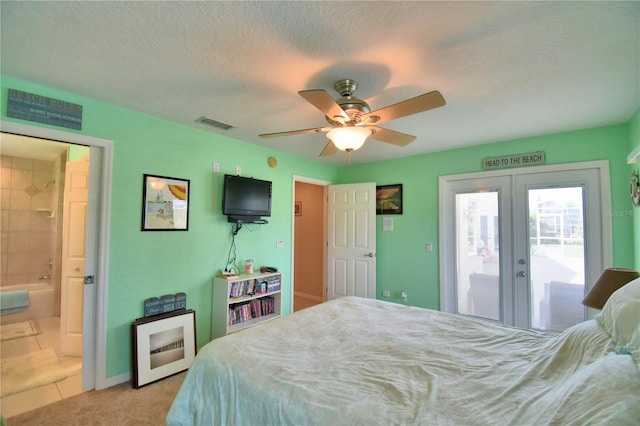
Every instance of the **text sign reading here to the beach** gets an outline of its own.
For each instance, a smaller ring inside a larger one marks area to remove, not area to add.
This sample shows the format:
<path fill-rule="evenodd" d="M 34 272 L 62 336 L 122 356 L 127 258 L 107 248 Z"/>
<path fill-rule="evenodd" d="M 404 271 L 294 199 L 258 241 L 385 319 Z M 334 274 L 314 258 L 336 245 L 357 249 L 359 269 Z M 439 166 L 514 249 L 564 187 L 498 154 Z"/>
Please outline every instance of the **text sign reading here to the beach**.
<path fill-rule="evenodd" d="M 508 168 L 526 167 L 531 166 L 545 164 L 546 161 L 545 152 L 541 151 L 498 157 L 490 157 L 482 160 L 482 169 L 485 170 Z"/>
<path fill-rule="evenodd" d="M 82 120 L 83 106 L 76 104 L 52 98 L 20 91 L 13 89 L 8 89 L 7 116 L 24 120 L 79 130 L 82 130 Z"/>

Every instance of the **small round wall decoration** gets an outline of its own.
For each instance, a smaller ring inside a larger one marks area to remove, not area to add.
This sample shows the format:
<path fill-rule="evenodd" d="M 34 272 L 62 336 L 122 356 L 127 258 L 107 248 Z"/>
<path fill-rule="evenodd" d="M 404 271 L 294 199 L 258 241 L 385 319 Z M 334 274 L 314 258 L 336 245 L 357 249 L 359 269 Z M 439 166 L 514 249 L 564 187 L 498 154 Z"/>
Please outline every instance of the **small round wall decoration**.
<path fill-rule="evenodd" d="M 630 195 L 634 206 L 640 205 L 640 186 L 638 172 L 634 170 L 632 172 L 630 184 L 629 189 L 630 187 Z"/>
<path fill-rule="evenodd" d="M 277 159 L 275 157 L 271 156 L 268 159 L 268 165 L 273 168 L 277 166 Z"/>

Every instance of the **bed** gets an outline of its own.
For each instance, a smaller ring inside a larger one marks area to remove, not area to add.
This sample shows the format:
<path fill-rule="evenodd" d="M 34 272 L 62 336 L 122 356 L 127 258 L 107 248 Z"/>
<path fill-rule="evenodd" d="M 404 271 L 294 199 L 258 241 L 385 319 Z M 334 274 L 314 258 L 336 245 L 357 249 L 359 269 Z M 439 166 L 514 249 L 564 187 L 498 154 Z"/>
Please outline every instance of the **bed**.
<path fill-rule="evenodd" d="M 340 298 L 252 328 L 214 340 L 202 348 L 188 372 L 167 416 L 167 425 L 340 425 L 385 425 L 400 424 L 443 425 L 640 424 L 640 283 L 639 279 L 615 292 L 596 319 L 580 323 L 559 334 L 544 333 L 507 327 L 467 317 L 376 300 L 351 297 Z"/>

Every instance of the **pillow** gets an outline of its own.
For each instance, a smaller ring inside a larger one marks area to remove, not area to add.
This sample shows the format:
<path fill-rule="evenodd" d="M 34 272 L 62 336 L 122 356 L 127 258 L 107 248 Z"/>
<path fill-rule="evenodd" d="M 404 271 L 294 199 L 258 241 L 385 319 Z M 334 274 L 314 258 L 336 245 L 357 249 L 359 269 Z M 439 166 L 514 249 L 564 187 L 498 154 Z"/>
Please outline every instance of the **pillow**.
<path fill-rule="evenodd" d="M 630 343 L 632 335 L 640 323 L 640 278 L 637 278 L 619 289 L 612 294 L 605 304 L 601 312 L 594 317 L 600 325 L 606 330 L 616 344 L 617 348 L 625 347 Z"/>

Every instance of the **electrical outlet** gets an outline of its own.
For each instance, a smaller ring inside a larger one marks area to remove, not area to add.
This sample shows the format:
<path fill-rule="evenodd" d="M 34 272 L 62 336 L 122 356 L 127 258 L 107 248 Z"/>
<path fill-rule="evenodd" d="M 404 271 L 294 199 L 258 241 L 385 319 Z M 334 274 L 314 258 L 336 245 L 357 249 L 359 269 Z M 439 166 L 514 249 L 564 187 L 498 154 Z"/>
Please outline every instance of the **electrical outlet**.
<path fill-rule="evenodd" d="M 240 166 L 236 166 L 236 175 L 239 176 L 241 175 L 241 168 Z"/>
<path fill-rule="evenodd" d="M 282 249 L 283 247 L 283 240 L 277 240 L 276 244 L 276 248 L 278 249 Z"/>
<path fill-rule="evenodd" d="M 407 301 L 407 293 L 403 291 L 402 293 L 401 291 L 401 300 L 405 302 Z"/>
<path fill-rule="evenodd" d="M 390 297 L 390 291 L 386 290 L 383 290 L 382 295 L 384 297 L 388 297 L 386 298 Z"/>
<path fill-rule="evenodd" d="M 429 241 L 426 245 L 426 251 L 428 252 L 432 252 L 433 250 L 433 244 L 430 242 Z"/>
<path fill-rule="evenodd" d="M 219 162 L 213 162 L 213 172 L 219 172 Z"/>

